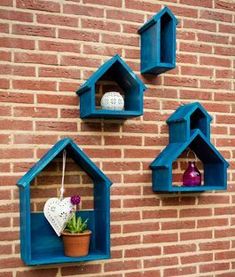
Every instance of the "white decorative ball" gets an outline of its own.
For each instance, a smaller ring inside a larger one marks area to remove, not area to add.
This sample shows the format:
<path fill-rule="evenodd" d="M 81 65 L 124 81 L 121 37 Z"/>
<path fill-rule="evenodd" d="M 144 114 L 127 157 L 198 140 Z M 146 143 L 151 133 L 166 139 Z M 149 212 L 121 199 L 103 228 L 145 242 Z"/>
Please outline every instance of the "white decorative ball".
<path fill-rule="evenodd" d="M 107 110 L 123 110 L 124 108 L 124 100 L 122 96 L 119 92 L 112 91 L 110 92 L 106 92 L 101 99 L 101 108 Z"/>

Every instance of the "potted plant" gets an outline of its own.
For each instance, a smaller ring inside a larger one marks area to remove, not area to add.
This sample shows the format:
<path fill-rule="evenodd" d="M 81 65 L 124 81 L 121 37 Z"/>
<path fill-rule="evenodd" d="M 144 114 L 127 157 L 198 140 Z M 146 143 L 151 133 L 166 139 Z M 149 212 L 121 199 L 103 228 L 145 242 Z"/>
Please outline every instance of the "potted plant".
<path fill-rule="evenodd" d="M 64 245 L 64 252 L 66 256 L 75 257 L 84 256 L 88 255 L 89 249 L 91 232 L 87 227 L 87 223 L 88 219 L 83 220 L 81 217 L 76 215 L 76 208 L 79 204 L 81 200 L 80 196 L 78 195 L 73 195 L 70 200 L 72 204 L 73 204 L 75 208 L 71 217 L 67 223 L 65 228 L 63 232 L 62 233 L 61 232 Z"/>

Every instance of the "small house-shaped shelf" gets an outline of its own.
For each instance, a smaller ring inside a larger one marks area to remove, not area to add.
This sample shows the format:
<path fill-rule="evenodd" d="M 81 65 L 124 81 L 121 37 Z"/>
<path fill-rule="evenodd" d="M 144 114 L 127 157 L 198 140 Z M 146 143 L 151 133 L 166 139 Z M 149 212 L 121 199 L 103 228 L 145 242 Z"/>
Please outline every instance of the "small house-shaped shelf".
<path fill-rule="evenodd" d="M 167 121 L 170 133 L 169 144 L 151 164 L 150 166 L 152 170 L 152 184 L 154 192 L 163 191 L 173 192 L 182 191 L 196 191 L 219 190 L 226 190 L 227 186 L 227 168 L 229 165 L 215 147 L 210 143 L 210 122 L 212 118 L 202 106 L 199 102 L 194 103 L 181 106 L 171 115 Z M 172 163 L 188 148 L 190 148 L 202 162 L 204 167 L 204 184 L 200 186 L 189 187 L 185 186 L 175 186 L 172 182 Z"/>
<path fill-rule="evenodd" d="M 80 118 L 126 118 L 139 116 L 143 114 L 143 92 L 145 91 L 146 87 L 142 81 L 138 78 L 127 64 L 121 59 L 119 55 L 115 55 L 115 56 L 102 65 L 77 91 L 77 93 L 80 98 Z M 124 94 L 124 110 L 107 110 L 96 107 L 96 85 L 101 79 L 105 79 L 114 81 L 123 92 Z"/>
<path fill-rule="evenodd" d="M 168 7 L 166 7 L 156 14 L 141 27 L 138 31 L 141 37 L 141 74 L 153 74 L 157 75 L 169 70 L 175 68 L 176 58 L 176 26 L 178 23 L 177 19 Z"/>
<path fill-rule="evenodd" d="M 59 263 L 87 261 L 91 260 L 106 259 L 110 257 L 110 187 L 112 183 L 78 146 L 70 138 L 66 138 L 59 141 L 32 167 L 17 183 L 20 190 L 20 228 L 21 256 L 22 260 L 28 265 L 37 265 Z M 44 216 L 43 212 L 32 212 L 30 205 L 30 184 L 33 180 L 48 164 L 62 153 L 65 148 L 69 156 L 92 178 L 94 185 L 94 210 L 89 210 L 79 211 L 79 215 L 83 218 L 89 218 L 88 222 L 89 228 L 92 232 L 89 254 L 83 257 L 68 257 L 64 255 L 62 239 L 56 235 L 54 231 Z"/>

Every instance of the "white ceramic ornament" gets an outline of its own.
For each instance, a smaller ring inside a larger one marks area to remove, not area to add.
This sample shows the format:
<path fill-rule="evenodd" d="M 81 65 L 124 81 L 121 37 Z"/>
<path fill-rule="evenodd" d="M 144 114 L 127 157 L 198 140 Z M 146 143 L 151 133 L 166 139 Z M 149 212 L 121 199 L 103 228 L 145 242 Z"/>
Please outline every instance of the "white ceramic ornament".
<path fill-rule="evenodd" d="M 119 92 L 112 91 L 110 92 L 106 92 L 101 99 L 101 107 L 102 109 L 111 110 L 123 110 L 124 108 L 124 100 L 122 96 Z"/>
<path fill-rule="evenodd" d="M 72 211 L 74 207 L 70 200 L 70 197 L 67 197 L 63 199 L 55 198 L 51 198 L 47 200 L 44 206 L 44 214 L 46 218 L 58 236 L 60 236 L 66 225 L 67 221 L 71 218 L 72 214 Z"/>

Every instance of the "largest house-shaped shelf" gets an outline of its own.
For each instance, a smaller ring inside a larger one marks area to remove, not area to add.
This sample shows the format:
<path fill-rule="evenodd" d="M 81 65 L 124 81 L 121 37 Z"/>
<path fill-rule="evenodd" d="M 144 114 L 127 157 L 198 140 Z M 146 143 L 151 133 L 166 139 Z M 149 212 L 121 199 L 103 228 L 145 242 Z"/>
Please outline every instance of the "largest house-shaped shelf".
<path fill-rule="evenodd" d="M 151 164 L 152 173 L 153 191 L 167 191 L 171 192 L 184 191 L 195 191 L 218 190 L 225 190 L 227 186 L 227 168 L 229 165 L 222 156 L 212 144 L 210 141 L 210 122 L 212 118 L 202 106 L 199 102 L 194 103 L 181 106 L 173 113 L 167 121 L 170 133 L 169 144 Z M 188 148 L 194 151 L 194 152 L 204 165 L 204 184 L 201 186 L 190 187 L 182 186 L 175 186 L 172 182 L 172 163 Z"/>
<path fill-rule="evenodd" d="M 103 173 L 89 158 L 71 139 L 65 138 L 56 143 L 22 178 L 17 183 L 20 189 L 20 224 L 21 256 L 23 261 L 28 265 L 36 265 L 85 261 L 101 259 L 106 259 L 110 257 L 110 187 L 112 183 Z M 43 212 L 31 212 L 30 203 L 30 184 L 37 175 L 53 160 L 60 155 L 65 148 L 68 155 L 90 176 L 94 183 L 94 210 L 78 211 L 83 218 L 89 218 L 89 228 L 92 232 L 91 243 L 88 256 L 74 258 L 65 256 L 63 252 L 63 246 L 62 239 L 57 236 L 45 218 Z"/>
<path fill-rule="evenodd" d="M 126 118 L 139 116 L 143 114 L 143 92 L 145 91 L 146 87 L 142 81 L 138 77 L 131 69 L 121 58 L 119 55 L 115 55 L 115 56 L 106 62 L 77 90 L 77 93 L 80 98 L 80 118 Z M 124 93 L 124 110 L 111 110 L 97 109 L 95 101 L 96 93 L 96 85 L 102 77 L 107 77 L 115 82 L 121 89 Z"/>

